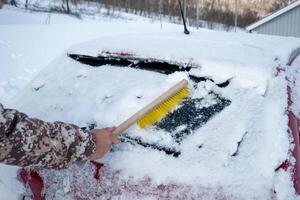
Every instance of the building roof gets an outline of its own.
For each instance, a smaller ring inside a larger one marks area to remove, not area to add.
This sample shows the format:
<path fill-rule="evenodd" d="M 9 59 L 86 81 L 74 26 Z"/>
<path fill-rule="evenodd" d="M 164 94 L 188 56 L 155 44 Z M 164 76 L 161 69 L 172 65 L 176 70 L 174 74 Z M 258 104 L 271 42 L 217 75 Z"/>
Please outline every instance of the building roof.
<path fill-rule="evenodd" d="M 246 31 L 247 30 L 249 31 L 254 29 L 259 26 L 260 26 L 265 23 L 272 20 L 273 19 L 287 12 L 300 5 L 300 0 L 298 0 L 285 7 L 275 12 L 270 14 L 271 15 L 268 15 L 262 19 L 246 27 Z"/>

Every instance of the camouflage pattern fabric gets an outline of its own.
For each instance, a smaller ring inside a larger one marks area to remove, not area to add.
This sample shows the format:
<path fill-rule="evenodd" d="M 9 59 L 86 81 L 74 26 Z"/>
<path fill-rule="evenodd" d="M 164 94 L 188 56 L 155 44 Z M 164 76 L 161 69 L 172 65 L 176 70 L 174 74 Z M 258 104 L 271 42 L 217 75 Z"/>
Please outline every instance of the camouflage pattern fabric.
<path fill-rule="evenodd" d="M 23 166 L 34 166 L 46 168 L 57 169 L 66 168 L 74 162 L 77 161 L 87 160 L 94 151 L 96 147 L 95 138 L 93 134 L 74 125 L 61 122 L 48 123 L 38 119 L 30 118 L 25 114 L 12 109 L 4 109 L 0 103 L 0 162 L 11 165 Z"/>

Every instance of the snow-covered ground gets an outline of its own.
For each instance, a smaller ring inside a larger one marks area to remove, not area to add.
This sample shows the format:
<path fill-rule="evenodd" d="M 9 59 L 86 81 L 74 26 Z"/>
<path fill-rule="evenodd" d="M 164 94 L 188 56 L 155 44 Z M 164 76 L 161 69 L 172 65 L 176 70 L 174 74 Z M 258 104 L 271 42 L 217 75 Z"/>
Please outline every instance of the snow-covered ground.
<path fill-rule="evenodd" d="M 181 31 L 182 27 L 177 25 L 169 24 L 162 24 L 162 30 L 160 22 L 153 22 L 149 19 L 134 16 L 127 14 L 119 14 L 117 18 L 113 18 L 102 16 L 87 17 L 82 20 L 72 17 L 58 14 L 38 13 L 32 13 L 6 6 L 0 12 L 0 52 L 1 67 L 7 70 L 1 71 L 0 78 L 0 101 L 4 102 L 16 94 L 43 68 L 60 53 L 72 45 L 107 35 L 130 33 L 142 33 L 140 32 L 150 33 L 155 31 Z"/>
<path fill-rule="evenodd" d="M 295 38 L 288 38 L 257 35 L 215 32 L 203 29 L 193 30 L 190 36 L 183 35 L 181 26 L 164 23 L 162 28 L 160 23 L 129 15 L 114 19 L 102 17 L 95 19 L 86 18 L 80 20 L 62 15 L 51 15 L 49 24 L 49 15 L 42 13 L 29 13 L 8 7 L 0 11 L 0 100 L 4 105 L 20 109 L 31 116 L 50 121 L 61 120 L 85 126 L 94 121 L 100 127 L 116 125 L 179 80 L 190 75 L 209 78 L 215 82 L 209 81 L 194 83 L 190 80 L 191 97 L 207 99 L 208 106 L 214 103 L 213 93 L 230 100 L 231 104 L 186 138 L 177 147 L 182 153 L 177 159 L 155 150 L 123 143 L 101 160 L 106 165 L 100 184 L 87 176 L 87 170 L 72 176 L 72 171 L 44 172 L 53 176 L 68 175 L 77 184 L 81 184 L 82 194 L 95 198 L 94 194 L 102 190 L 107 191 L 98 199 L 107 199 L 113 194 L 115 198 L 127 199 L 140 198 L 129 188 L 138 184 L 146 177 L 150 177 L 151 185 L 182 185 L 175 194 L 174 198 L 189 187 L 187 198 L 194 198 L 200 195 L 198 189 L 203 188 L 210 191 L 206 199 L 223 198 L 217 195 L 225 195 L 224 198 L 243 199 L 268 199 L 272 191 L 276 191 L 278 199 L 295 199 L 290 172 L 282 170 L 275 172 L 276 168 L 289 157 L 290 143 L 287 132 L 288 128 L 286 111 L 287 99 L 285 76 L 276 75 L 276 67 L 285 67 L 291 52 L 300 46 L 300 42 Z M 140 58 L 152 58 L 178 63 L 187 63 L 195 67 L 188 73 L 181 72 L 169 75 L 107 65 L 95 68 L 80 63 L 68 58 L 66 53 L 76 53 L 94 56 L 106 51 L 130 53 Z M 1 165 L 0 191 L 10 199 L 16 199 L 16 195 L 22 193 L 21 185 L 16 181 L 16 168 Z M 133 126 L 128 132 L 131 137 L 139 136 L 145 141 L 159 141 L 167 145 L 175 145 L 168 132 L 151 128 L 143 129 Z M 225 88 L 220 88 L 215 84 L 230 80 L 230 84 Z M 97 38 L 101 38 L 78 45 L 66 50 L 69 46 Z M 120 193 L 109 193 L 113 184 Z M 111 173 L 119 173 L 117 180 Z M 144 198 L 155 198 L 152 193 Z M 47 189 L 56 188 L 55 183 Z"/>

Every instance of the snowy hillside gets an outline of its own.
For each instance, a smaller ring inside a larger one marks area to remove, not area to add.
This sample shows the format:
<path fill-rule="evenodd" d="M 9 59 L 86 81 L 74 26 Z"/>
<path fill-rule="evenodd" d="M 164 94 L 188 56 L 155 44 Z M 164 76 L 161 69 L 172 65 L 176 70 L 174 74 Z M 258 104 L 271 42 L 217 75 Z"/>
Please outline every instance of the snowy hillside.
<path fill-rule="evenodd" d="M 101 127 L 117 125 L 182 78 L 189 79 L 190 97 L 182 106 L 178 107 L 178 112 L 193 103 L 194 111 L 201 112 L 205 110 L 213 113 L 206 120 L 207 113 L 197 114 L 195 122 L 191 119 L 182 124 L 173 123 L 171 128 L 165 127 L 163 123 L 146 129 L 141 129 L 136 126 L 131 127 L 123 138 L 124 142 L 100 160 L 105 166 L 101 172 L 101 181 L 95 181 L 89 164 L 73 166 L 69 169 L 60 171 L 41 170 L 47 184 L 46 195 L 50 199 L 74 198 L 105 199 L 268 199 L 274 197 L 281 200 L 296 199 L 290 170 L 276 170 L 285 160 L 290 158 L 290 139 L 287 133 L 288 128 L 287 105 L 287 83 L 284 76 L 277 74 L 277 67 L 285 68 L 292 51 L 300 46 L 299 40 L 292 38 L 275 37 L 240 33 L 228 33 L 209 31 L 204 29 L 193 30 L 190 36 L 183 35 L 181 26 L 170 24 L 162 24 L 125 14 L 113 19 L 102 17 L 94 19 L 86 18 L 80 20 L 62 15 L 54 15 L 50 17 L 43 13 L 28 13 L 8 7 L 0 11 L 0 100 L 5 106 L 17 108 L 33 117 L 37 117 L 48 121 L 61 120 L 84 126 L 94 125 Z M 187 70 L 168 74 L 160 73 L 143 69 L 135 69 L 130 65 L 121 67 L 115 64 L 108 64 L 102 61 L 96 68 L 80 61 L 82 55 L 98 60 L 99 56 L 108 57 L 122 53 L 137 66 L 140 60 L 170 63 Z M 0 191 L 10 199 L 16 199 L 23 191 L 20 184 L 15 180 L 17 173 L 15 168 L 0 165 L 1 174 L 7 174 L 0 177 Z M 152 145 L 146 147 L 140 144 L 156 144 L 174 150 L 173 155 L 169 155 L 163 148 L 156 150 Z"/>

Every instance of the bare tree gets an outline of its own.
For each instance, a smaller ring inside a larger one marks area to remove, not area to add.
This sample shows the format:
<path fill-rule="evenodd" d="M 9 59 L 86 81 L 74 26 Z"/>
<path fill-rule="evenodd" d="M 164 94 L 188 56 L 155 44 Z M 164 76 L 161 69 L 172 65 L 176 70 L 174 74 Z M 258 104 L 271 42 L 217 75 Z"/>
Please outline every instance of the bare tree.
<path fill-rule="evenodd" d="M 186 20 L 187 16 L 187 4 L 186 0 L 183 0 L 183 9 L 184 17 Z"/>
<path fill-rule="evenodd" d="M 235 0 L 235 15 L 234 19 L 235 33 L 237 30 L 237 23 L 238 13 L 237 15 L 238 9 L 238 5 L 237 0 Z"/>
<path fill-rule="evenodd" d="M 4 0 L 0 0 L 0 9 L 1 9 L 4 3 Z"/>
<path fill-rule="evenodd" d="M 11 0 L 10 3 L 10 5 L 17 7 L 17 4 L 15 0 Z"/>
<path fill-rule="evenodd" d="M 28 9 L 29 0 L 26 0 L 25 3 L 25 8 Z"/>
<path fill-rule="evenodd" d="M 280 9 L 281 8 L 287 6 L 290 2 L 290 0 L 276 0 L 272 5 L 272 6 L 269 10 L 269 12 L 273 12 Z"/>
<path fill-rule="evenodd" d="M 64 0 L 66 1 L 67 13 L 70 13 L 69 0 Z"/>
<path fill-rule="evenodd" d="M 62 8 L 65 12 L 69 14 L 70 12 L 69 0 L 62 0 Z M 65 7 L 66 5 L 66 9 Z"/>
<path fill-rule="evenodd" d="M 198 26 L 200 25 L 200 20 L 210 21 L 210 26 L 213 27 L 217 23 L 226 24 L 226 26 L 243 26 L 250 22 L 250 23 L 258 19 L 261 9 L 268 9 L 264 7 L 265 0 L 237 0 L 233 1 L 223 0 L 182 0 L 185 14 L 187 21 L 191 24 Z M 181 20 L 179 9 L 179 5 L 177 0 L 62 0 L 62 8 L 64 12 L 71 13 L 72 5 L 83 2 L 89 2 L 98 3 L 98 6 L 106 8 L 108 14 L 114 14 L 114 10 L 120 10 L 148 17 L 167 16 L 171 22 L 180 22 Z M 273 7 L 282 6 L 283 2 L 287 2 L 292 0 L 271 0 L 278 3 Z M 238 1 L 238 5 L 234 4 Z"/>

